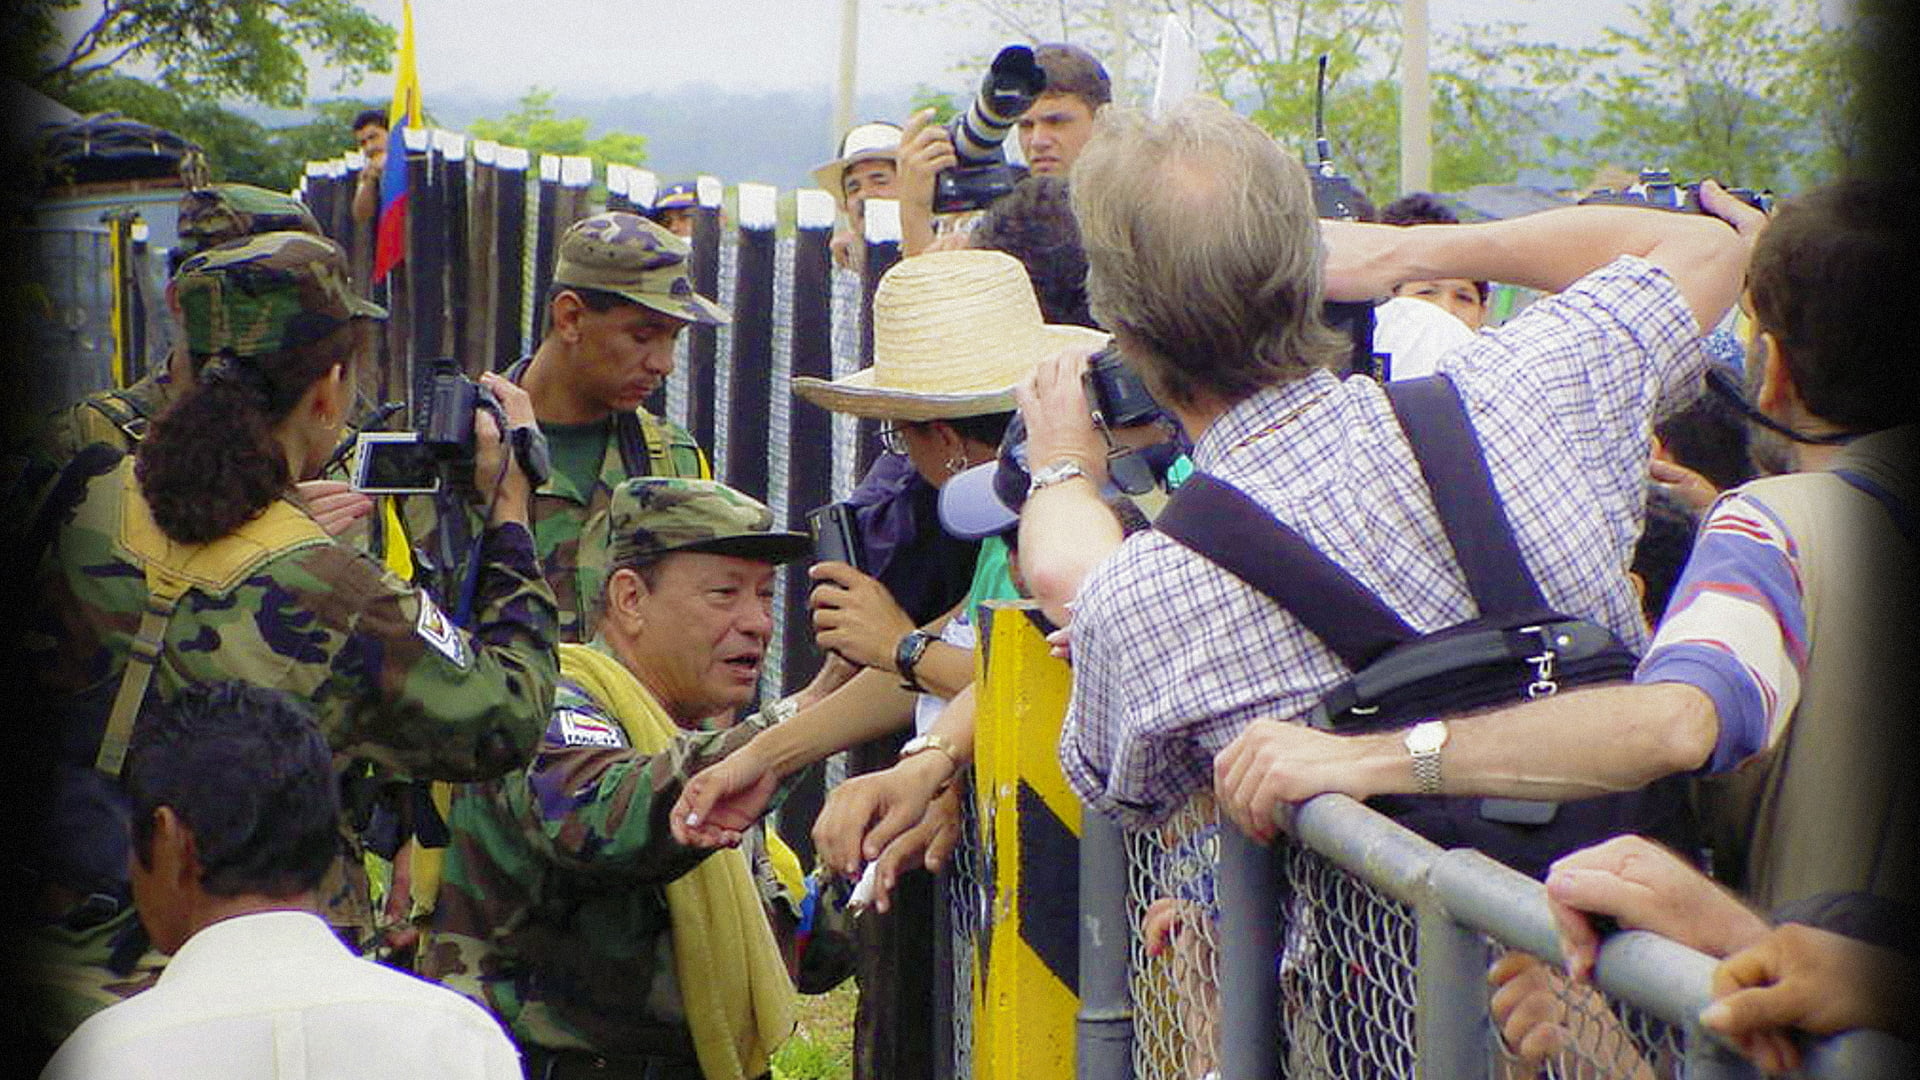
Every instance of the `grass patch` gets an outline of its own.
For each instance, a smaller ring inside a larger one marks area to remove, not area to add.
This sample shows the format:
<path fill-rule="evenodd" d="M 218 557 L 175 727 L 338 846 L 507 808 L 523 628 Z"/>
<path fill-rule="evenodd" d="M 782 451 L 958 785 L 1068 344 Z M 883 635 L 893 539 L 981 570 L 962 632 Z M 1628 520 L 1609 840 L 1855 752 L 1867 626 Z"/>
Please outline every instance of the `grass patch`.
<path fill-rule="evenodd" d="M 858 992 L 855 980 L 848 979 L 832 991 L 822 995 L 803 995 L 798 998 L 798 1021 L 795 1034 L 774 1053 L 772 1061 L 773 1080 L 851 1080 L 854 1015 Z"/>

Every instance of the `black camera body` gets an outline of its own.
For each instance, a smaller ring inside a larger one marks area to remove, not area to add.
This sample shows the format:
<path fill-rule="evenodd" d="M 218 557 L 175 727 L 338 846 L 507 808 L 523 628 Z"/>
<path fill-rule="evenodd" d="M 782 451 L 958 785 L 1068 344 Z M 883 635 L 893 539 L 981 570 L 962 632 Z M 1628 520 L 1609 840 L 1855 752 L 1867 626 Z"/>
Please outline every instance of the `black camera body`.
<path fill-rule="evenodd" d="M 982 209 L 1012 191 L 1019 178 L 1005 158 L 1003 143 L 1015 124 L 1045 89 L 1046 77 L 1028 46 L 1009 45 L 996 54 L 973 105 L 948 127 L 959 164 L 936 175 L 932 209 L 938 214 Z"/>
<path fill-rule="evenodd" d="M 483 408 L 493 412 L 504 432 L 506 424 L 499 402 L 488 388 L 467 376 L 458 361 L 451 358 L 437 358 L 427 362 L 417 400 L 415 426 L 421 442 L 437 456 L 450 462 L 472 462 L 475 451 L 475 424 L 477 411 Z"/>
<path fill-rule="evenodd" d="M 413 431 L 407 432 L 361 432 L 353 487 L 368 494 L 422 494 L 437 492 L 444 486 L 470 486 L 470 474 L 476 451 L 475 414 L 482 408 L 492 412 L 503 431 L 508 427 L 500 404 L 489 389 L 468 377 L 457 360 L 437 357 L 421 367 L 416 383 Z"/>
<path fill-rule="evenodd" d="M 816 562 L 836 561 L 845 563 L 857 570 L 864 570 L 863 546 L 855 518 L 855 509 L 844 501 L 824 505 L 808 513 L 807 525 L 814 542 L 814 556 Z"/>
<path fill-rule="evenodd" d="M 1152 397 L 1142 379 L 1126 366 L 1112 345 L 1107 345 L 1090 357 L 1083 379 L 1088 400 L 1103 425 L 1109 428 L 1126 428 L 1149 422 L 1167 415 L 1159 403 Z"/>
<path fill-rule="evenodd" d="M 1671 172 L 1663 168 L 1644 168 L 1637 183 L 1623 190 L 1599 189 L 1580 200 L 1580 205 L 1645 205 L 1678 212 L 1698 214 L 1706 213 L 1700 203 L 1698 182 L 1681 185 L 1674 182 Z M 1771 212 L 1773 204 L 1772 192 L 1735 187 L 1726 189 L 1730 195 L 1762 212 Z"/>

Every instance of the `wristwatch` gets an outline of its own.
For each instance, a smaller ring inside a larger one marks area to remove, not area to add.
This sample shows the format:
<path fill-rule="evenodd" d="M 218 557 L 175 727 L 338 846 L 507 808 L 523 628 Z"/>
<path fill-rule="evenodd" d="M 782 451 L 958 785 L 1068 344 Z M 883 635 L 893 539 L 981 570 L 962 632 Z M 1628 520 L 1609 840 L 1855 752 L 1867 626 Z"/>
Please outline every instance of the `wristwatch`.
<path fill-rule="evenodd" d="M 948 740 L 937 734 L 929 732 L 925 734 L 917 735 L 904 742 L 898 757 L 903 760 L 929 749 L 936 750 L 947 756 L 949 760 L 957 765 L 958 759 L 954 750 Z"/>
<path fill-rule="evenodd" d="M 1078 477 L 1083 477 L 1087 475 L 1077 461 L 1070 458 L 1062 458 L 1049 463 L 1031 474 L 1028 490 L 1029 496 L 1045 488 Z"/>
<path fill-rule="evenodd" d="M 1441 786 L 1440 755 L 1448 737 L 1448 728 L 1443 720 L 1426 720 L 1409 729 L 1403 741 L 1412 759 L 1412 766 L 1417 792 L 1421 794 L 1438 794 Z"/>
<path fill-rule="evenodd" d="M 925 694 L 925 689 L 915 676 L 914 669 L 930 645 L 937 639 L 923 630 L 916 629 L 902 636 L 897 645 L 894 656 L 895 670 L 900 676 L 904 688 Z"/>

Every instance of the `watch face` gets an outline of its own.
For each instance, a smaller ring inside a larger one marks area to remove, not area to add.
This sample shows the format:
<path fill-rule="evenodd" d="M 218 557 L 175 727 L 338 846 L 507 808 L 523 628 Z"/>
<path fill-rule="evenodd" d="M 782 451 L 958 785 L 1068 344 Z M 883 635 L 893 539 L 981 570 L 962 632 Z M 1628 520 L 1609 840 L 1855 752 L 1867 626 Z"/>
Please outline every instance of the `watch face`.
<path fill-rule="evenodd" d="M 1407 737 L 1405 743 L 1409 750 L 1415 753 L 1430 753 L 1439 750 L 1444 744 L 1446 736 L 1446 727 L 1438 722 L 1426 722 L 1413 727 Z"/>

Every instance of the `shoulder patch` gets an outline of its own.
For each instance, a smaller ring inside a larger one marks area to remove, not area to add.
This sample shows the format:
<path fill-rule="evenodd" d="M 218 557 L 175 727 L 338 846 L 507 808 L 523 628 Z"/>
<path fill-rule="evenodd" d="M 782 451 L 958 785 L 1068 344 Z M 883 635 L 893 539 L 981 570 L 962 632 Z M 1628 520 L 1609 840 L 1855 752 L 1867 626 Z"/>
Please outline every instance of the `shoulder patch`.
<path fill-rule="evenodd" d="M 586 746 L 610 748 L 625 748 L 628 744 L 624 733 L 617 725 L 598 715 L 573 708 L 556 709 L 551 727 L 552 733 L 563 746 Z"/>
<path fill-rule="evenodd" d="M 463 670 L 470 666 L 472 657 L 467 644 L 455 625 L 430 597 L 423 593 L 420 597 L 420 609 L 416 625 L 416 631 L 421 639 L 444 656 L 457 667 Z"/>

